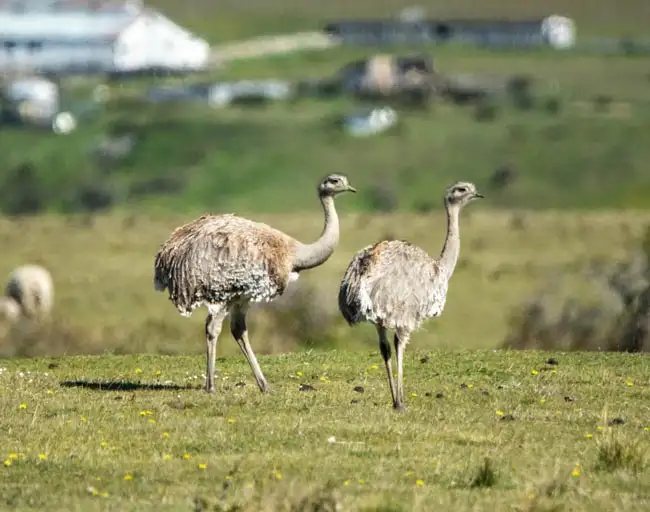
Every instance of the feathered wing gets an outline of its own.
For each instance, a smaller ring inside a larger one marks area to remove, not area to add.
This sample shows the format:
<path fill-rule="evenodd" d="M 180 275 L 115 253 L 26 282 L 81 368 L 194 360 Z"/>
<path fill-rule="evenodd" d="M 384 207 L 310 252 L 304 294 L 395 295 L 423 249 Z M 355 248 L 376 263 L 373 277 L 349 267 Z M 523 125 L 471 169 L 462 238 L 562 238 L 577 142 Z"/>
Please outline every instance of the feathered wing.
<path fill-rule="evenodd" d="M 290 279 L 292 261 L 296 245 L 295 240 L 281 232 L 266 225 L 228 214 L 224 215 L 205 215 L 175 230 L 161 247 L 156 255 L 154 284 L 157 291 L 168 290 L 170 298 L 182 315 L 188 316 L 201 304 L 228 304 L 241 299 L 252 302 L 263 302 L 283 293 Z"/>
<path fill-rule="evenodd" d="M 363 321 L 378 323 L 387 328 L 398 329 L 416 330 L 426 318 L 438 316 L 444 308 L 447 288 L 447 279 L 434 259 L 429 257 L 425 251 L 405 241 L 383 241 L 363 249 L 354 256 L 345 273 L 339 292 L 339 310 L 350 325 Z"/>

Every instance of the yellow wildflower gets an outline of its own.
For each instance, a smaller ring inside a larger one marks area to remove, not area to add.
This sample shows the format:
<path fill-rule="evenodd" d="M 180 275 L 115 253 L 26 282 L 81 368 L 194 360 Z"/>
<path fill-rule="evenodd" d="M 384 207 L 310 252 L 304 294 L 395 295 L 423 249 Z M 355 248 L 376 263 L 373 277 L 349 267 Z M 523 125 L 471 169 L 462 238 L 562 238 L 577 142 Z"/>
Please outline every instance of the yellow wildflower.
<path fill-rule="evenodd" d="M 144 371 L 140 368 L 136 368 L 135 370 L 136 371 L 134 372 L 138 374 L 143 372 Z"/>
<path fill-rule="evenodd" d="M 162 438 L 167 438 L 169 437 L 169 433 L 165 431 L 166 432 L 163 432 L 162 436 L 164 437 Z"/>
<path fill-rule="evenodd" d="M 207 464 L 203 463 L 199 463 L 198 465 L 198 469 L 203 470 L 205 470 L 207 468 Z"/>
<path fill-rule="evenodd" d="M 505 413 L 501 410 L 497 410 L 496 413 L 496 415 L 501 416 L 505 415 L 503 414 Z"/>
<path fill-rule="evenodd" d="M 18 455 L 15 453 L 11 453 L 7 455 L 10 460 L 14 460 L 18 459 Z"/>
<path fill-rule="evenodd" d="M 19 405 L 19 409 L 27 409 L 27 405 L 26 403 L 22 403 Z"/>
<path fill-rule="evenodd" d="M 586 433 L 585 436 L 585 438 L 589 438 L 587 439 L 593 438 L 593 434 L 590 433 Z"/>
<path fill-rule="evenodd" d="M 125 479 L 123 480 L 129 481 L 133 479 L 133 478 L 132 474 L 128 473 L 126 474 L 125 474 L 123 478 Z"/>
<path fill-rule="evenodd" d="M 166 455 L 163 455 L 163 460 L 168 461 L 172 459 L 172 456 L 168 454 L 164 454 Z"/>
<path fill-rule="evenodd" d="M 282 474 L 280 472 L 276 472 L 275 471 L 274 476 L 277 480 L 281 480 L 282 478 Z"/>
<path fill-rule="evenodd" d="M 39 459 L 43 461 L 47 460 L 47 455 L 44 453 L 40 453 L 39 455 Z"/>
<path fill-rule="evenodd" d="M 186 452 L 183 456 L 183 457 L 185 460 L 189 460 L 191 459 L 191 455 L 187 453 Z"/>
<path fill-rule="evenodd" d="M 7 467 L 8 467 L 12 465 L 12 461 L 10 459 L 6 459 L 5 461 L 4 459 L 4 466 Z"/>
<path fill-rule="evenodd" d="M 571 474 L 574 477 L 579 477 L 581 474 L 581 472 L 579 468 L 577 467 L 575 468 L 574 468 Z"/>
<path fill-rule="evenodd" d="M 228 417 L 227 422 L 233 424 L 231 423 L 235 423 L 236 420 L 233 418 L 229 418 Z"/>
<path fill-rule="evenodd" d="M 418 479 L 417 481 L 416 479 L 416 485 L 419 486 L 424 486 L 424 481 L 422 479 Z"/>
<path fill-rule="evenodd" d="M 533 376 L 538 374 L 539 372 L 537 370 L 533 369 L 532 371 L 531 369 L 531 375 L 533 375 Z"/>

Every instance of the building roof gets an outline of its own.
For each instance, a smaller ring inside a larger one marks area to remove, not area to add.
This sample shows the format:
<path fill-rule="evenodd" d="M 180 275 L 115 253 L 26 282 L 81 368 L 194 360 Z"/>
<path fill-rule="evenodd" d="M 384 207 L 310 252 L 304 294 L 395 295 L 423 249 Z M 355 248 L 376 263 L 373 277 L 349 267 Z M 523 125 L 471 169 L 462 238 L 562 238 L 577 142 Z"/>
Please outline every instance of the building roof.
<path fill-rule="evenodd" d="M 0 40 L 77 40 L 81 39 L 86 40 L 114 39 L 138 17 L 151 12 L 132 2 L 97 2 L 77 0 L 23 0 L 18 2 L 14 0 L 0 0 Z"/>

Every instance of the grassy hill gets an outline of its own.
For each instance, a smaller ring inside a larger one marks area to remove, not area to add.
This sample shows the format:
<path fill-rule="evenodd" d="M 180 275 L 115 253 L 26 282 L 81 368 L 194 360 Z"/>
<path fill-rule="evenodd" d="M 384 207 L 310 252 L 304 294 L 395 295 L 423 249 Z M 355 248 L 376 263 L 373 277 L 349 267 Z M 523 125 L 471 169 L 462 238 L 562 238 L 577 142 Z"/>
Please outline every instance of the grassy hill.
<path fill-rule="evenodd" d="M 497 207 L 557 208 L 650 207 L 646 162 L 650 159 L 650 147 L 645 143 L 650 122 L 650 75 L 643 56 L 599 56 L 582 52 L 497 52 L 451 48 L 431 49 L 442 73 L 473 73 L 501 77 L 517 74 L 532 76 L 537 102 L 531 110 L 521 110 L 504 101 L 489 106 L 491 118 L 477 122 L 477 107 L 460 107 L 440 102 L 425 112 L 400 110 L 401 122 L 396 131 L 363 140 L 344 135 L 332 122 L 362 107 L 349 100 L 307 100 L 261 108 L 230 108 L 215 111 L 204 105 L 148 106 L 127 97 L 140 95 L 152 81 L 136 81 L 112 86 L 113 100 L 97 118 L 82 122 L 82 128 L 68 136 L 4 129 L 0 142 L 4 165 L 0 173 L 0 211 L 14 212 L 25 194 L 33 210 L 68 211 L 81 209 L 99 195 L 99 205 L 180 210 L 302 211 L 314 205 L 309 191 L 321 176 L 333 170 L 348 173 L 362 193 L 350 207 L 367 212 L 379 209 L 426 210 L 439 203 L 440 189 L 452 179 L 474 179 Z M 367 3 L 348 5 L 293 2 L 241 6 L 235 2 L 220 3 L 219 7 L 196 1 L 182 4 L 153 3 L 213 41 L 236 38 L 279 30 L 312 28 L 331 16 L 388 14 L 403 5 L 399 2 L 383 2 L 372 11 Z M 474 2 L 455 3 L 453 10 L 431 10 L 431 15 L 520 16 L 562 11 L 574 15 L 587 33 L 598 33 L 607 24 L 616 35 L 637 35 L 648 8 L 643 2 L 573 2 L 567 12 L 562 3 L 528 4 L 502 1 L 483 2 L 479 13 Z M 210 76 L 188 80 L 220 80 L 269 77 L 291 80 L 329 76 L 348 61 L 373 54 L 373 48 L 341 48 L 331 51 L 238 62 Z M 133 152 L 125 159 L 102 164 L 96 150 L 100 142 L 117 134 L 137 135 Z M 510 168 L 517 179 L 503 194 L 489 190 L 495 170 Z M 75 103 L 86 99 L 90 89 L 85 87 L 66 90 Z M 548 110 L 550 100 L 559 102 L 559 112 Z M 395 48 L 388 51 L 406 52 L 414 49 Z M 597 108 L 606 101 L 611 108 Z"/>
<path fill-rule="evenodd" d="M 353 510 L 380 511 L 435 510 L 647 510 L 649 490 L 647 393 L 649 384 L 644 357 L 638 355 L 471 351 L 429 353 L 428 362 L 420 363 L 423 352 L 407 351 L 405 370 L 409 412 L 400 415 L 392 410 L 381 358 L 376 352 L 359 354 L 328 352 L 259 359 L 274 392 L 262 396 L 255 387 L 246 363 L 241 357 L 218 361 L 218 393 L 210 396 L 201 391 L 204 358 L 132 356 L 0 361 L 0 427 L 3 431 L 0 506 L 14 510 L 185 510 L 272 511 Z M 314 389 L 300 391 L 305 383 Z"/>
<path fill-rule="evenodd" d="M 497 56 L 491 52 L 449 50 L 439 53 L 439 67 L 445 71 L 500 74 L 532 74 L 539 99 L 535 109 L 522 111 L 507 103 L 496 103 L 493 120 L 476 121 L 476 108 L 439 103 L 426 112 L 400 110 L 400 125 L 392 132 L 365 139 L 354 139 L 334 126 L 336 119 L 360 107 L 347 100 L 308 100 L 259 108 L 242 107 L 214 110 L 202 105 L 146 106 L 134 100 L 115 100 L 100 117 L 86 122 L 81 129 L 68 136 L 6 129 L 0 141 L 5 163 L 0 178 L 5 182 L 0 207 L 6 211 L 16 199 L 17 173 L 27 164 L 35 175 L 22 187 L 39 196 L 44 208 L 58 211 L 74 208 L 89 184 L 111 197 L 113 202 L 146 209 L 154 205 L 186 211 L 195 208 L 277 211 L 305 210 L 314 203 L 310 191 L 320 177 L 331 171 L 346 172 L 362 193 L 352 207 L 361 210 L 376 210 L 385 190 L 392 196 L 392 206 L 403 210 L 426 209 L 439 203 L 440 189 L 454 179 L 474 180 L 498 207 L 650 207 L 645 163 L 650 159 L 650 148 L 645 142 L 650 124 L 650 81 L 641 58 L 541 53 L 534 56 L 516 53 Z M 219 78 L 298 78 L 326 76 L 351 59 L 369 53 L 361 50 L 339 50 L 323 54 L 312 54 L 241 63 L 223 72 Z M 102 140 L 114 133 L 136 135 L 134 150 L 127 159 L 100 165 L 95 149 Z M 493 194 L 489 188 L 496 169 L 510 167 L 517 179 L 504 194 Z M 560 83 L 560 113 L 546 111 L 544 102 L 556 96 L 554 83 Z M 114 96 L 132 95 L 143 89 L 140 83 L 115 87 Z M 611 99 L 613 108 L 600 112 L 593 104 L 597 96 Z"/>

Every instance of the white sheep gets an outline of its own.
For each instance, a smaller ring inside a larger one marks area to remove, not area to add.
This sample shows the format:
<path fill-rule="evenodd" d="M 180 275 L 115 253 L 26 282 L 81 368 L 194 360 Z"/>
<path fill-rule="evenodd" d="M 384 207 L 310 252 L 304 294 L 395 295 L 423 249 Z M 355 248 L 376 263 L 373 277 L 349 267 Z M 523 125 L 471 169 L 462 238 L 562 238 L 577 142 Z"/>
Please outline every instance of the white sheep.
<path fill-rule="evenodd" d="M 30 319 L 39 320 L 49 316 L 53 306 L 54 294 L 53 281 L 50 272 L 41 266 L 28 264 L 18 267 L 11 272 L 5 290 L 5 296 L 0 304 L 1 311 L 9 321 L 17 321 L 16 306 L 21 315 Z"/>

